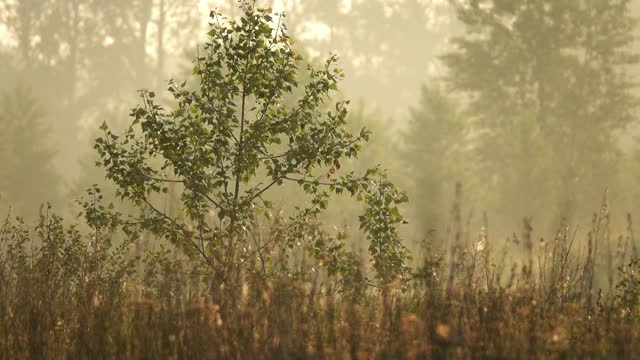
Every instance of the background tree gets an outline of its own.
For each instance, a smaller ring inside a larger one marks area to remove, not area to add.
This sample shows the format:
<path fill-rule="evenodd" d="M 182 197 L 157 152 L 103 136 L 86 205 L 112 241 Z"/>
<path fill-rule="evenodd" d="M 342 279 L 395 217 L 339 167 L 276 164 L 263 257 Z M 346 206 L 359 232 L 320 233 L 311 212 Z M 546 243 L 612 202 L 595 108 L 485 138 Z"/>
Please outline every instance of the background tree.
<path fill-rule="evenodd" d="M 418 100 L 417 91 L 421 82 L 429 75 L 430 67 L 437 53 L 443 50 L 446 45 L 446 33 L 451 30 L 452 25 L 450 8 L 444 3 L 431 1 L 409 0 L 400 2 L 379 0 L 351 1 L 347 5 L 345 1 L 335 0 L 325 1 L 311 0 L 296 4 L 296 13 L 300 19 L 310 19 L 312 23 L 326 25 L 329 34 L 325 38 L 315 39 L 305 34 L 309 29 L 309 24 L 302 23 L 296 26 L 296 34 L 303 39 L 308 46 L 320 52 L 335 51 L 350 60 L 345 63 L 345 70 L 350 76 L 348 87 L 348 94 L 366 94 L 369 101 L 373 104 L 380 104 L 378 110 L 386 116 L 404 117 L 407 108 Z M 424 46 L 416 46 L 415 39 L 419 39 Z"/>
<path fill-rule="evenodd" d="M 468 105 L 477 139 L 478 173 L 487 185 L 485 194 L 503 193 L 496 206 L 505 210 L 497 214 L 523 216 L 524 206 L 537 202 L 561 216 L 571 216 L 581 204 L 578 195 L 590 204 L 596 203 L 600 193 L 613 183 L 620 153 L 614 132 L 624 129 L 634 121 L 638 103 L 628 69 L 639 61 L 633 47 L 635 23 L 629 12 L 630 0 L 605 1 L 594 0 L 580 1 L 522 0 L 514 1 L 481 1 L 456 2 L 457 17 L 465 26 L 465 34 L 453 39 L 455 49 L 441 57 L 448 69 L 449 84 L 468 97 Z"/>
<path fill-rule="evenodd" d="M 0 172 L 0 203 L 5 210 L 8 206 L 13 206 L 14 210 L 13 214 L 23 216 L 36 215 L 39 205 L 48 202 L 54 203 L 60 200 L 61 192 L 61 186 L 53 162 L 54 152 L 48 128 L 42 121 L 42 111 L 31 94 L 26 90 L 18 88 L 11 95 L 5 94 L 0 101 L 0 129 L 0 164 L 2 164 Z"/>
<path fill-rule="evenodd" d="M 398 1 L 376 0 L 356 0 L 352 1 L 332 0 L 279 1 L 263 0 L 257 2 L 265 6 L 280 5 L 287 11 L 289 28 L 300 48 L 304 48 L 315 56 L 329 52 L 341 54 L 343 67 L 348 75 L 341 87 L 350 98 L 366 96 L 368 105 L 377 104 L 369 110 L 379 112 L 386 117 L 394 116 L 400 118 L 405 115 L 406 109 L 418 99 L 416 90 L 427 75 L 434 70 L 436 55 L 445 48 L 447 35 L 456 25 L 451 7 L 445 2 L 416 0 Z M 211 6 L 221 6 L 232 15 L 236 0 L 209 0 Z M 420 39 L 423 45 L 416 45 L 415 39 Z"/>
<path fill-rule="evenodd" d="M 416 228 L 418 236 L 423 237 L 433 232 L 442 230 L 447 219 L 448 210 L 453 201 L 455 184 L 466 179 L 464 171 L 468 163 L 465 154 L 469 143 L 466 129 L 466 120 L 457 101 L 447 94 L 442 84 L 435 81 L 422 87 L 420 102 L 415 108 L 411 109 L 409 122 L 406 129 L 402 134 L 400 157 L 406 171 L 403 175 L 411 181 L 411 196 L 414 200 L 412 207 L 412 222 Z"/>
<path fill-rule="evenodd" d="M 55 139 L 62 140 L 55 161 L 66 185 L 77 179 L 80 167 L 77 161 L 87 152 L 81 151 L 89 138 L 87 129 L 93 129 L 103 115 L 130 107 L 126 95 L 134 92 L 138 86 L 150 87 L 175 66 L 172 61 L 167 61 L 167 55 L 179 54 L 200 27 L 197 0 L 174 2 L 156 0 L 112 1 L 80 0 L 17 0 L 0 0 L 0 21 L 5 26 L 7 42 L 2 44 L 10 62 L 15 64 L 14 73 L 2 84 L 19 84 L 31 88 L 34 96 L 47 110 L 43 121 L 57 124 L 50 129 Z M 168 16 L 180 17 L 174 21 L 167 21 Z"/>

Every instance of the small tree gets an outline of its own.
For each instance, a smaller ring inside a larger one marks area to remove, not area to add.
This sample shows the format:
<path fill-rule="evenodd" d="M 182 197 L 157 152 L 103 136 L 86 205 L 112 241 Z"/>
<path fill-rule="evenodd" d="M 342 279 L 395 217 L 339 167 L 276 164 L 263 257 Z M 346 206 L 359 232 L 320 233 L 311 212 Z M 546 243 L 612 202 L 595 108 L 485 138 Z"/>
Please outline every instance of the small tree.
<path fill-rule="evenodd" d="M 347 101 L 338 101 L 326 107 L 343 73 L 335 67 L 336 57 L 332 55 L 321 68 L 306 66 L 307 84 L 301 85 L 297 80 L 302 59 L 293 49 L 281 16 L 274 17 L 269 9 L 256 9 L 251 3 L 242 3 L 243 15 L 239 21 L 229 21 L 217 13 L 211 12 L 212 25 L 205 48 L 205 55 L 196 59 L 193 72 L 200 80 L 196 91 L 190 91 L 185 83 L 168 82 L 177 109 L 169 112 L 156 102 L 154 92 L 141 90 L 142 105 L 131 110 L 133 121 L 128 131 L 122 135 L 113 134 L 105 124 L 100 128 L 106 132 L 95 144 L 108 177 L 118 185 L 117 196 L 134 201 L 146 211 L 140 222 L 144 228 L 164 237 L 204 260 L 223 275 L 241 266 L 248 257 L 259 255 L 263 266 L 269 254 L 247 251 L 252 224 L 256 217 L 270 209 L 269 190 L 288 182 L 298 184 L 308 196 L 308 206 L 298 208 L 281 234 L 272 240 L 289 249 L 297 242 L 310 237 L 304 232 L 316 222 L 318 214 L 327 207 L 330 193 L 347 192 L 365 202 L 367 209 L 360 219 L 362 227 L 368 235 L 372 260 L 380 281 L 391 281 L 402 275 L 408 252 L 400 242 L 396 228 L 403 220 L 396 205 L 407 200 L 405 195 L 388 181 L 383 171 L 373 168 L 360 177 L 352 173 L 336 176 L 342 159 L 356 157 L 370 133 L 364 129 L 354 136 L 346 130 Z M 328 245 L 320 236 L 307 243 L 314 254 L 327 253 L 328 249 L 339 255 L 332 264 L 336 272 L 347 262 L 339 259 L 346 253 L 340 244 Z M 177 192 L 183 209 L 177 214 L 170 214 L 158 204 L 158 194 Z"/>

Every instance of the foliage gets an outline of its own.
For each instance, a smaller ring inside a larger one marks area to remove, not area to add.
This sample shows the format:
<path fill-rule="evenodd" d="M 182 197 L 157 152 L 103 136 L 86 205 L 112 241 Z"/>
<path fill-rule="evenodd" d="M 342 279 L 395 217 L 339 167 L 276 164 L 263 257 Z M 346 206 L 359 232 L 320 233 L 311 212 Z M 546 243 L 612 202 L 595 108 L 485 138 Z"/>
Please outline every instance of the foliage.
<path fill-rule="evenodd" d="M 633 48 L 636 21 L 629 13 L 630 1 L 570 1 L 534 0 L 500 1 L 487 0 L 457 3 L 458 18 L 465 26 L 465 34 L 453 39 L 454 49 L 441 57 L 448 69 L 448 81 L 452 87 L 467 97 L 477 139 L 478 172 L 481 177 L 490 180 L 490 192 L 499 189 L 506 195 L 500 200 L 502 208 L 538 200 L 538 208 L 553 202 L 556 213 L 570 216 L 580 204 L 576 193 L 594 199 L 606 186 L 612 186 L 621 155 L 614 134 L 634 121 L 638 103 L 629 69 L 638 62 L 638 55 Z M 533 187 L 539 190 L 520 201 L 526 192 Z M 522 208 L 506 211 L 521 216 Z"/>
<path fill-rule="evenodd" d="M 640 260 L 636 258 L 630 260 L 627 266 L 619 266 L 618 271 L 622 274 L 622 279 L 617 283 L 616 288 L 617 292 L 616 299 L 624 312 L 630 316 L 636 316 L 638 306 L 640 303 L 640 278 L 638 272 L 640 269 Z"/>
<path fill-rule="evenodd" d="M 329 194 L 347 192 L 364 200 L 368 209 L 362 219 L 363 227 L 372 242 L 372 257 L 379 279 L 388 281 L 402 275 L 404 261 L 408 256 L 394 229 L 403 220 L 394 204 L 406 201 L 406 197 L 388 182 L 383 172 L 371 170 L 360 176 L 350 173 L 341 176 L 335 175 L 344 159 L 355 158 L 370 134 L 364 128 L 355 137 L 346 129 L 347 101 L 338 101 L 326 112 L 319 108 L 329 101 L 343 72 L 334 66 L 337 59 L 332 55 L 321 68 L 306 67 L 307 82 L 302 95 L 294 101 L 295 106 L 286 106 L 285 100 L 301 85 L 297 82 L 298 66 L 303 59 L 294 52 L 281 17 L 275 18 L 270 9 L 258 9 L 244 2 L 242 19 L 228 21 L 219 14 L 211 12 L 212 25 L 204 56 L 196 58 L 194 72 L 199 78 L 198 90 L 188 90 L 185 83 L 170 82 L 168 89 L 173 95 L 178 109 L 169 112 L 155 102 L 155 93 L 145 90 L 140 91 L 143 104 L 132 111 L 133 123 L 124 135 L 115 135 L 103 124 L 104 135 L 95 144 L 109 178 L 117 184 L 119 196 L 133 201 L 148 212 L 143 220 L 144 228 L 168 239 L 226 273 L 239 265 L 239 252 L 248 245 L 250 228 L 255 216 L 273 208 L 268 191 L 287 182 L 298 184 L 309 197 L 309 203 L 290 218 L 291 226 L 305 226 L 328 206 Z M 157 205 L 158 195 L 170 193 L 170 186 L 179 191 L 182 210 L 177 214 L 168 214 Z M 288 237 L 278 246 L 291 247 L 296 238 Z M 373 219 L 381 222 L 381 227 L 370 224 Z M 275 31 L 271 26 L 277 20 Z"/>
<path fill-rule="evenodd" d="M 129 241 L 115 247 L 110 240 L 113 234 L 107 231 L 84 233 L 75 225 L 65 225 L 62 218 L 54 214 L 50 205 L 44 209 L 36 226 L 27 225 L 21 218 L 13 220 L 7 217 L 0 226 L 0 316 L 3 324 L 0 328 L 0 358 L 23 358 L 54 357 L 62 351 L 68 352 L 68 356 L 85 358 L 99 349 L 102 355 L 113 354 L 116 345 L 109 341 L 108 334 L 118 328 L 121 323 L 115 313 L 126 304 L 125 279 L 132 275 L 137 258 L 129 254 Z M 70 347 L 69 339 L 75 339 Z M 93 337 L 102 334 L 99 339 Z"/>

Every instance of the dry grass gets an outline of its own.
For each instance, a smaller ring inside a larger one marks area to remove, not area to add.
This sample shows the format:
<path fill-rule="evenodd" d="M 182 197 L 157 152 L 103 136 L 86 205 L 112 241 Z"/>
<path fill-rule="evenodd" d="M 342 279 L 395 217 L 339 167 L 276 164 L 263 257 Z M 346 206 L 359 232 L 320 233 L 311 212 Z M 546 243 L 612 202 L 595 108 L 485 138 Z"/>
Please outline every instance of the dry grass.
<path fill-rule="evenodd" d="M 614 238 L 610 229 L 608 207 L 605 201 L 585 239 L 578 239 L 573 229 L 563 225 L 552 241 L 534 240 L 531 225 L 526 219 L 520 235 L 513 235 L 508 244 L 493 243 L 485 231 L 466 240 L 459 228 L 452 231 L 454 242 L 447 260 L 428 251 L 411 281 L 379 287 L 354 287 L 347 289 L 321 271 L 283 274 L 266 278 L 249 274 L 240 280 L 213 288 L 212 272 L 189 263 L 171 251 L 160 251 L 138 260 L 131 245 L 112 246 L 109 235 L 84 234 L 55 217 L 44 217 L 35 229 L 8 219 L 0 230 L 0 358 L 150 358 L 224 358 L 361 358 L 631 358 L 640 352 L 638 309 L 640 298 L 639 264 L 631 259 L 636 248 L 630 218 L 622 236 Z"/>

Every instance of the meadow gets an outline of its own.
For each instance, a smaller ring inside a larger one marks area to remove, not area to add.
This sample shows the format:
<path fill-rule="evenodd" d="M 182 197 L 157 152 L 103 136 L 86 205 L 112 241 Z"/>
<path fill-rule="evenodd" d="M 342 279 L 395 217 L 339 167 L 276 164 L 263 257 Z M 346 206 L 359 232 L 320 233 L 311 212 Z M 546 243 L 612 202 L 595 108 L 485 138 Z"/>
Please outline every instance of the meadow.
<path fill-rule="evenodd" d="M 0 358 L 196 358 L 200 359 L 247 358 L 413 358 L 632 358 L 638 353 L 640 262 L 632 257 L 636 249 L 631 220 L 617 239 L 610 228 L 607 202 L 594 216 L 587 238 L 576 240 L 574 230 L 565 226 L 549 239 L 534 239 L 529 224 L 506 242 L 488 238 L 484 232 L 466 235 L 460 227 L 452 232 L 455 244 L 444 257 L 431 248 L 415 259 L 411 278 L 379 287 L 362 282 L 350 286 L 320 268 L 306 267 L 299 258 L 290 262 L 290 271 L 265 278 L 259 272 L 238 274 L 222 285 L 213 281 L 213 270 L 187 259 L 170 247 L 144 251 L 140 242 L 121 241 L 117 247 L 111 241 L 118 234 L 80 231 L 46 210 L 35 228 L 16 220 L 6 219 L 0 231 Z"/>

